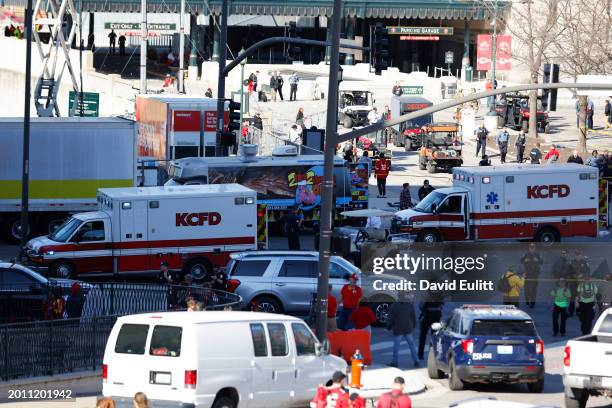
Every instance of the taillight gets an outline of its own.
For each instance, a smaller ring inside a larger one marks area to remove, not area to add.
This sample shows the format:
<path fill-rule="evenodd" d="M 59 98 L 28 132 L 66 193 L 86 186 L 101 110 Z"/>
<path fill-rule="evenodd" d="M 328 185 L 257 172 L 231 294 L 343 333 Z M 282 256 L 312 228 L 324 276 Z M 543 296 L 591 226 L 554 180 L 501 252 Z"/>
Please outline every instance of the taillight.
<path fill-rule="evenodd" d="M 231 293 L 235 292 L 235 291 L 241 283 L 240 280 L 236 279 L 229 279 L 227 283 L 227 291 Z"/>
<path fill-rule="evenodd" d="M 544 342 L 541 340 L 536 340 L 535 344 L 536 348 L 536 354 L 543 354 L 544 352 Z"/>
<path fill-rule="evenodd" d="M 462 348 L 465 353 L 472 354 L 474 349 L 474 344 L 473 340 L 462 340 L 461 344 Z"/>
<path fill-rule="evenodd" d="M 197 380 L 197 371 L 195 370 L 185 370 L 184 379 L 184 384 L 185 388 L 192 389 L 196 388 Z"/>
<path fill-rule="evenodd" d="M 564 366 L 569 367 L 571 362 L 571 348 L 570 346 L 566 346 L 564 350 L 563 362 Z"/>
<path fill-rule="evenodd" d="M 102 367 L 102 378 L 103 382 L 106 382 L 108 378 L 108 366 L 107 364 L 103 364 Z"/>

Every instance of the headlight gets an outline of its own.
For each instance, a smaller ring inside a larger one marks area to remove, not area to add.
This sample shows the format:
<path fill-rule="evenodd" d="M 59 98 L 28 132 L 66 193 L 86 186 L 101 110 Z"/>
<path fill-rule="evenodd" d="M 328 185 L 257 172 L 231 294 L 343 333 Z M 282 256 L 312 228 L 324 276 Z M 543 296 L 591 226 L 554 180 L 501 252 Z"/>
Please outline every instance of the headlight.
<path fill-rule="evenodd" d="M 50 250 L 52 251 L 47 251 L 43 254 L 45 255 L 52 256 L 54 255 L 54 251 Z"/>

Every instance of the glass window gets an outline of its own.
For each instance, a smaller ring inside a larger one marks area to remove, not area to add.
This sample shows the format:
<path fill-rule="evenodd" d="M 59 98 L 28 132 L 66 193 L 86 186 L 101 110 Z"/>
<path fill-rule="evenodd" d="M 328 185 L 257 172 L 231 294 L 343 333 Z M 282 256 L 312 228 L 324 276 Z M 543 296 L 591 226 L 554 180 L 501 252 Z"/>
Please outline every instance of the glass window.
<path fill-rule="evenodd" d="M 35 279 L 29 276 L 25 273 L 12 269 L 9 268 L 5 269 L 0 269 L 2 276 L 0 280 L 4 286 L 8 286 L 15 285 L 15 286 L 30 285 L 37 282 Z"/>
<path fill-rule="evenodd" d="M 297 355 L 299 356 L 312 355 L 316 355 L 316 341 L 314 337 L 308 328 L 304 324 L 294 323 L 293 322 L 292 327 L 296 347 Z"/>
<path fill-rule="evenodd" d="M 265 332 L 263 324 L 250 324 L 252 338 L 254 350 L 254 357 L 268 357 L 268 351 Z"/>
<path fill-rule="evenodd" d="M 92 221 L 84 224 L 79 230 L 75 237 L 77 242 L 105 241 L 104 222 L 102 221 Z"/>
<path fill-rule="evenodd" d="M 79 220 L 75 218 L 69 218 L 66 222 L 56 229 L 49 237 L 52 240 L 58 242 L 67 242 L 67 241 L 83 222 L 83 221 Z"/>
<path fill-rule="evenodd" d="M 280 323 L 268 323 L 267 326 L 270 339 L 271 349 L 271 356 L 288 356 L 288 345 L 287 336 L 284 324 Z"/>
<path fill-rule="evenodd" d="M 529 320 L 476 320 L 472 322 L 471 335 L 502 336 L 536 336 L 537 334 L 533 322 Z"/>
<path fill-rule="evenodd" d="M 271 261 L 269 260 L 237 260 L 236 265 L 231 273 L 232 276 L 263 276 L 269 265 Z"/>
<path fill-rule="evenodd" d="M 317 263 L 313 261 L 297 260 L 284 260 L 279 276 L 285 277 L 308 278 L 317 278 Z"/>
<path fill-rule="evenodd" d="M 455 333 L 458 333 L 459 331 L 460 321 L 460 317 L 458 314 L 454 314 L 450 323 L 450 330 Z"/>
<path fill-rule="evenodd" d="M 608 314 L 604 319 L 602 323 L 599 328 L 599 332 L 602 333 L 612 333 L 612 314 Z"/>
<path fill-rule="evenodd" d="M 344 278 L 346 274 L 350 274 L 352 273 L 348 270 L 339 265 L 334 262 L 330 262 L 329 271 L 329 278 L 332 279 L 344 279 Z"/>
<path fill-rule="evenodd" d="M 446 195 L 435 191 L 433 191 L 417 204 L 413 209 L 419 212 L 431 213 L 431 205 L 435 203 L 437 207 L 446 197 Z"/>
<path fill-rule="evenodd" d="M 150 355 L 161 356 L 169 356 L 176 357 L 180 356 L 181 349 L 182 329 L 181 327 L 171 326 L 155 326 L 153 330 L 150 347 Z"/>
<path fill-rule="evenodd" d="M 145 345 L 149 327 L 148 325 L 134 324 L 123 324 L 119 332 L 115 346 L 115 352 L 123 354 L 137 354 L 142 355 L 145 351 Z"/>
<path fill-rule="evenodd" d="M 445 202 L 440 205 L 439 210 L 440 213 L 461 213 L 462 196 L 450 196 Z"/>

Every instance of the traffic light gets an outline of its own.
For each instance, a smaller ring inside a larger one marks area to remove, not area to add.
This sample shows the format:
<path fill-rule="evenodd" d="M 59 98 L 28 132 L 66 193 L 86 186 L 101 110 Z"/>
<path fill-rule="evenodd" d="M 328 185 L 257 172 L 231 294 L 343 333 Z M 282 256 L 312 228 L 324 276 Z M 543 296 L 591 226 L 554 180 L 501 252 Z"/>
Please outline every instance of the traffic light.
<path fill-rule="evenodd" d="M 375 72 L 376 75 L 381 75 L 383 70 L 388 69 L 389 45 L 389 41 L 387 28 L 382 25 L 382 23 L 377 23 L 374 29 L 371 53 Z"/>
<path fill-rule="evenodd" d="M 229 108 L 228 123 L 220 133 L 219 141 L 219 145 L 224 146 L 232 146 L 236 144 L 236 135 L 235 131 L 241 130 L 240 115 L 241 104 L 235 101 L 229 100 Z"/>
<path fill-rule="evenodd" d="M 288 48 L 288 56 L 290 60 L 300 60 L 301 49 L 298 45 L 289 43 Z M 290 21 L 287 32 L 289 38 L 300 38 L 299 36 L 301 29 L 297 25 L 296 21 Z"/>
<path fill-rule="evenodd" d="M 559 64 L 544 64 L 543 79 L 543 83 L 559 83 Z M 542 104 L 545 110 L 556 111 L 557 89 L 545 89 L 542 93 Z"/>

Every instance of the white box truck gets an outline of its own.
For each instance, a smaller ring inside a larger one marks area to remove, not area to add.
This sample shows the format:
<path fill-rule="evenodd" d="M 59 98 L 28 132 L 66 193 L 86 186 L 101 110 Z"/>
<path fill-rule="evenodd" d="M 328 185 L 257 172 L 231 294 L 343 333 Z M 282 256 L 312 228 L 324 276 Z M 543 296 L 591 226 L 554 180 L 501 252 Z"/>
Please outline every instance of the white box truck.
<path fill-rule="evenodd" d="M 206 185 L 163 187 L 138 187 L 107 189 L 100 189 L 98 195 L 99 211 L 75 214 L 52 234 L 30 240 L 24 249 L 29 261 L 34 265 L 49 267 L 50 275 L 65 278 L 80 275 L 133 275 L 159 273 L 160 262 L 167 262 L 171 270 L 181 270 L 199 280 L 214 267 L 225 266 L 229 260 L 229 253 L 257 249 L 257 208 L 255 191 L 237 184 Z"/>
<path fill-rule="evenodd" d="M 133 187 L 138 179 L 135 138 L 135 121 L 119 118 L 32 118 L 30 139 L 30 188 L 29 193 L 30 233 L 52 233 L 71 213 L 96 210 L 96 191 L 103 187 Z M 0 118 L 0 161 L 2 170 L 0 174 L 0 222 L 3 238 L 7 240 L 18 241 L 21 234 L 20 220 L 23 136 L 23 118 Z"/>
<path fill-rule="evenodd" d="M 574 164 L 553 165 L 511 165 L 484 167 L 453 168 L 453 186 L 433 191 L 413 208 L 397 212 L 392 222 L 392 233 L 401 235 L 405 238 L 422 242 L 504 239 L 534 239 L 538 241 L 551 242 L 559 241 L 563 237 L 583 236 L 594 237 L 598 236 L 599 207 L 598 168 Z"/>

